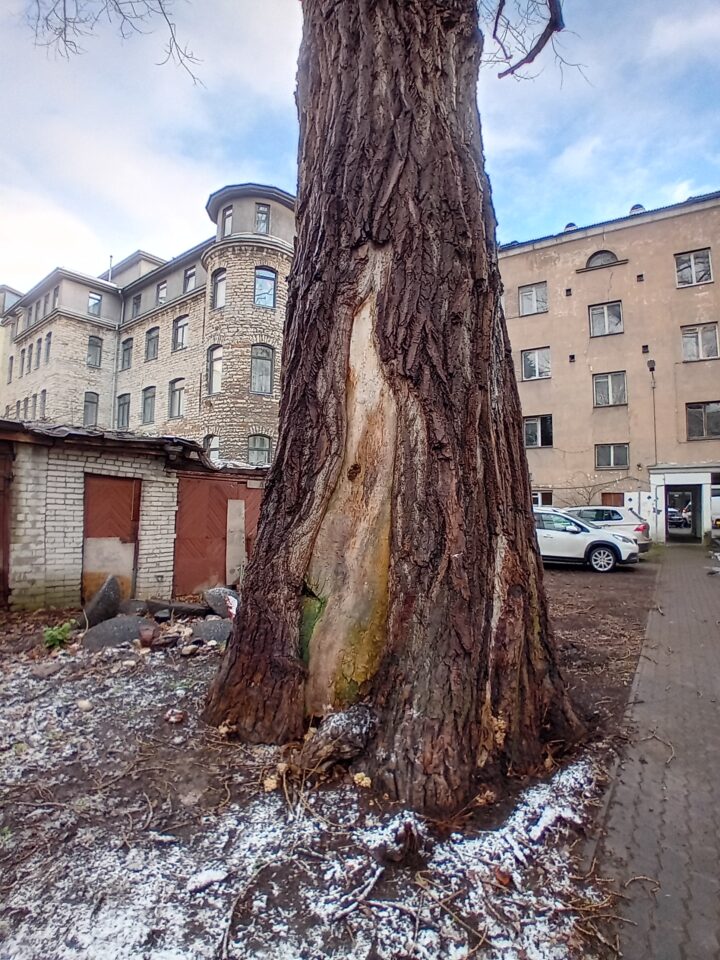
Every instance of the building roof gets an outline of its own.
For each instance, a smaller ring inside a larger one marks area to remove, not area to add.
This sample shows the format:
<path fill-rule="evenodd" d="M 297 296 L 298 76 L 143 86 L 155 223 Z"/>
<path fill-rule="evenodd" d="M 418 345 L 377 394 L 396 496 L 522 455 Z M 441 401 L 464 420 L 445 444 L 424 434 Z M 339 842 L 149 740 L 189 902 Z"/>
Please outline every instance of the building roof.
<path fill-rule="evenodd" d="M 499 245 L 498 249 L 500 254 L 512 252 L 522 247 L 549 241 L 555 241 L 574 238 L 586 231 L 593 231 L 602 228 L 622 227 L 630 222 L 646 222 L 651 221 L 661 215 L 671 215 L 684 212 L 688 209 L 701 204 L 720 202 L 720 190 L 709 193 L 689 197 L 684 201 L 648 210 L 641 207 L 637 210 L 638 205 L 633 206 L 633 212 L 621 217 L 582 226 L 572 225 L 557 233 L 522 241 L 516 241 Z"/>
<path fill-rule="evenodd" d="M 215 242 L 215 237 L 207 239 L 167 261 L 161 261 L 158 266 L 139 277 L 122 285 L 123 294 L 153 282 L 164 275 L 170 273 L 184 262 L 199 257 L 205 249 Z M 114 271 L 118 268 L 114 266 Z"/>
<path fill-rule="evenodd" d="M 112 264 L 112 273 L 126 269 L 143 260 L 153 263 L 157 266 L 161 266 L 166 262 L 164 258 L 159 257 L 138 249 L 120 261 Z M 99 279 L 108 281 L 110 273 L 110 268 L 99 275 Z"/>
<path fill-rule="evenodd" d="M 77 280 L 94 288 L 98 288 L 116 293 L 120 292 L 116 284 L 107 281 L 100 278 L 87 275 L 61 267 L 57 267 L 18 299 L 7 311 L 4 315 L 8 317 L 35 299 L 43 290 L 53 284 L 55 280 L 62 278 Z"/>
<path fill-rule="evenodd" d="M 244 184 L 227 185 L 212 193 L 208 199 L 206 206 L 206 210 L 212 222 L 217 222 L 217 217 L 221 206 L 229 200 L 244 196 L 258 196 L 262 198 L 275 200 L 294 212 L 296 197 L 274 186 L 254 183 L 242 183 Z"/>

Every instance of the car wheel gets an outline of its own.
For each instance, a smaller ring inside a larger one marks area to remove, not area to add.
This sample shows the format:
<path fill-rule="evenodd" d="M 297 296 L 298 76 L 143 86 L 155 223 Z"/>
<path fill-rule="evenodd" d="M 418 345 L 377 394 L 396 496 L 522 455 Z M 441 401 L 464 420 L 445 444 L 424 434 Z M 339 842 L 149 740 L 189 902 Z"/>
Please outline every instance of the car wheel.
<path fill-rule="evenodd" d="M 588 561 L 593 570 L 600 573 L 606 573 L 613 570 L 617 561 L 614 553 L 611 548 L 604 546 L 597 546 L 592 549 L 588 556 Z"/>

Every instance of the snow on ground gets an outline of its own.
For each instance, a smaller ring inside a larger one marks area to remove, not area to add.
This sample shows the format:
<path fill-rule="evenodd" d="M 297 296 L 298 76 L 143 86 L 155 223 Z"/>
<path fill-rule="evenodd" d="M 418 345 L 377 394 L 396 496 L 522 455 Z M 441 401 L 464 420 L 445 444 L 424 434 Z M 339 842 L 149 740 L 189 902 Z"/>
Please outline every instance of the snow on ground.
<path fill-rule="evenodd" d="M 579 826 L 591 819 L 600 789 L 593 759 L 580 760 L 524 791 L 502 824 L 491 830 L 468 826 L 444 836 L 395 805 L 370 800 L 372 793 L 352 783 L 312 790 L 278 779 L 279 789 L 264 793 L 263 780 L 276 769 L 277 751 L 236 747 L 203 730 L 197 718 L 205 685 L 218 664 L 212 651 L 188 663 L 169 651 L 145 656 L 122 649 L 101 655 L 61 655 L 57 674 L 36 679 L 31 663 L 5 661 L 0 687 L 0 772 L 2 803 L 0 830 L 0 960 L 323 960 L 340 957 L 349 960 L 461 960 L 477 955 L 496 960 L 564 960 L 593 953 L 577 928 L 591 902 L 600 903 L 602 893 L 578 881 L 571 848 Z M 386 861 L 381 853 L 408 824 L 421 836 L 421 849 L 401 864 Z M 186 722 L 173 727 L 162 720 L 170 707 L 187 711 Z"/>

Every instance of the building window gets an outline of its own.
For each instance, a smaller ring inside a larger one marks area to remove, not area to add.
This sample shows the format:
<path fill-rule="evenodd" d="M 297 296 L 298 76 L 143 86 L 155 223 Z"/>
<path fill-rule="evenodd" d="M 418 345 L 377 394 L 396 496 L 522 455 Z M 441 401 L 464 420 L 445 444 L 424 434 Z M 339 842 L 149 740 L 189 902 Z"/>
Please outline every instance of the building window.
<path fill-rule="evenodd" d="M 175 351 L 181 350 L 186 348 L 188 343 L 188 335 L 189 317 L 185 315 L 175 319 L 173 323 L 172 342 L 172 350 Z"/>
<path fill-rule="evenodd" d="M 611 373 L 594 375 L 593 380 L 594 403 L 595 407 L 627 404 L 626 371 L 620 371 Z"/>
<path fill-rule="evenodd" d="M 130 412 L 130 394 L 125 394 L 117 396 L 117 401 L 116 422 L 118 430 L 126 430 L 129 428 Z"/>
<path fill-rule="evenodd" d="M 552 506 L 552 491 L 532 491 L 532 502 L 534 506 Z"/>
<path fill-rule="evenodd" d="M 686 404 L 687 428 L 687 434 L 688 440 L 716 438 L 720 438 L 720 401 Z"/>
<path fill-rule="evenodd" d="M 130 369 L 132 365 L 133 342 L 133 338 L 126 338 L 121 345 L 121 358 L 120 369 L 125 370 Z"/>
<path fill-rule="evenodd" d="M 91 291 L 88 295 L 88 305 L 87 310 L 88 314 L 95 316 L 100 316 L 102 308 L 102 295 Z"/>
<path fill-rule="evenodd" d="M 30 306 L 24 319 L 24 329 L 26 329 L 31 325 L 32 321 L 32 306 Z"/>
<path fill-rule="evenodd" d="M 142 390 L 142 423 L 147 424 L 154 423 L 155 417 L 155 407 L 156 389 L 153 385 Z"/>
<path fill-rule="evenodd" d="M 14 357 L 11 355 L 8 359 L 8 369 L 7 380 L 8 384 L 12 382 L 13 378 Z"/>
<path fill-rule="evenodd" d="M 86 392 L 84 396 L 83 423 L 84 426 L 96 426 L 98 421 L 98 415 L 99 395 L 94 392 Z"/>
<path fill-rule="evenodd" d="M 209 394 L 213 394 L 217 393 L 221 390 L 222 384 L 223 347 L 220 345 L 212 345 L 207 352 L 207 389 Z"/>
<path fill-rule="evenodd" d="M 59 286 L 55 286 L 53 290 L 52 295 L 52 305 L 53 309 L 57 307 L 59 302 Z"/>
<path fill-rule="evenodd" d="M 257 203 L 255 209 L 255 233 L 265 235 L 269 234 L 270 218 L 270 206 L 267 204 Z"/>
<path fill-rule="evenodd" d="M 586 269 L 597 267 L 606 266 L 618 262 L 618 258 L 612 251 L 606 250 L 600 250 L 591 255 L 586 262 Z"/>
<path fill-rule="evenodd" d="M 185 380 L 180 378 L 170 382 L 169 389 L 169 396 L 168 419 L 184 417 Z"/>
<path fill-rule="evenodd" d="M 43 297 L 43 303 L 42 314 L 44 318 L 47 314 L 49 309 L 50 296 L 49 292 Z"/>
<path fill-rule="evenodd" d="M 35 369 L 39 368 L 41 362 L 42 356 L 42 338 L 38 338 L 36 343 L 35 354 Z"/>
<path fill-rule="evenodd" d="M 257 267 L 255 271 L 254 303 L 258 306 L 273 308 L 275 307 L 276 293 L 276 281 L 277 275 L 275 271 L 264 267 Z"/>
<path fill-rule="evenodd" d="M 140 314 L 141 308 L 141 304 L 142 294 L 135 294 L 132 299 L 131 314 L 132 318 L 136 318 Z"/>
<path fill-rule="evenodd" d="M 23 401 L 23 420 L 27 420 L 29 412 L 29 399 L 27 396 Z"/>
<path fill-rule="evenodd" d="M 711 323 L 682 328 L 683 361 L 692 361 L 719 358 L 718 342 L 718 323 Z"/>
<path fill-rule="evenodd" d="M 519 305 L 519 311 L 520 315 L 526 315 L 547 312 L 548 308 L 547 283 L 545 282 L 531 284 L 518 287 Z"/>
<path fill-rule="evenodd" d="M 19 378 L 22 378 L 24 374 L 25 362 L 25 349 L 22 349 L 20 353 L 19 370 L 18 372 Z"/>
<path fill-rule="evenodd" d="M 167 281 L 162 281 L 156 285 L 156 305 L 161 305 L 165 303 L 167 299 Z"/>
<path fill-rule="evenodd" d="M 33 358 L 33 345 L 34 344 L 30 343 L 27 349 L 27 371 L 28 375 L 32 370 Z"/>
<path fill-rule="evenodd" d="M 590 328 L 590 337 L 597 337 L 623 333 L 623 319 L 621 301 L 589 306 Z"/>
<path fill-rule="evenodd" d="M 34 421 L 37 417 L 37 401 L 38 399 L 37 394 L 33 394 L 31 401 L 31 419 Z"/>
<path fill-rule="evenodd" d="M 51 353 L 52 337 L 52 333 L 48 332 L 45 338 L 45 363 L 48 363 L 50 359 Z"/>
<path fill-rule="evenodd" d="M 40 301 L 39 301 L 35 303 L 34 312 L 34 316 L 36 324 L 39 321 L 40 317 Z"/>
<path fill-rule="evenodd" d="M 146 332 L 145 343 L 145 360 L 148 361 L 157 359 L 159 351 L 159 327 L 153 327 Z"/>
<path fill-rule="evenodd" d="M 712 272 L 709 248 L 675 255 L 677 286 L 680 287 L 700 284 L 712 281 Z"/>
<path fill-rule="evenodd" d="M 216 462 L 220 460 L 220 437 L 217 435 L 209 435 L 205 437 L 205 448 L 210 460 Z"/>
<path fill-rule="evenodd" d="M 599 444 L 595 446 L 595 460 L 596 468 L 627 468 L 629 464 L 629 446 L 626 442 L 619 444 Z"/>
<path fill-rule="evenodd" d="M 185 293 L 193 291 L 196 286 L 196 268 L 194 264 L 193 266 L 189 267 L 184 271 L 183 284 L 183 292 Z"/>
<path fill-rule="evenodd" d="M 543 415 L 541 416 L 524 418 L 524 435 L 526 447 L 552 447 L 553 443 L 553 438 L 552 415 Z"/>
<path fill-rule="evenodd" d="M 213 272 L 212 283 L 212 307 L 216 309 L 224 308 L 226 300 L 226 269 L 220 269 Z"/>
<path fill-rule="evenodd" d="M 269 436 L 258 434 L 248 436 L 248 462 L 253 465 L 267 465 L 270 463 L 271 451 L 271 440 Z"/>
<path fill-rule="evenodd" d="M 251 382 L 250 389 L 252 393 L 271 395 L 273 387 L 273 376 L 274 354 L 273 348 L 263 345 L 253 345 L 251 352 Z"/>
<path fill-rule="evenodd" d="M 232 234 L 232 229 L 233 209 L 231 205 L 223 208 L 221 216 L 221 235 L 223 238 Z"/>
<path fill-rule="evenodd" d="M 46 415 L 46 409 L 47 391 L 43 389 L 40 394 L 39 413 L 39 418 L 44 419 Z"/>
<path fill-rule="evenodd" d="M 16 400 L 15 415 L 15 419 L 19 420 L 20 418 L 20 411 L 21 407 L 19 399 L 17 402 Z"/>
<path fill-rule="evenodd" d="M 522 361 L 522 379 L 527 380 L 542 379 L 549 378 L 551 374 L 550 347 L 544 347 L 530 350 L 522 351 L 521 357 Z"/>
<path fill-rule="evenodd" d="M 100 367 L 102 362 L 102 347 L 103 343 L 101 337 L 91 336 L 88 341 L 87 365 L 91 367 Z"/>

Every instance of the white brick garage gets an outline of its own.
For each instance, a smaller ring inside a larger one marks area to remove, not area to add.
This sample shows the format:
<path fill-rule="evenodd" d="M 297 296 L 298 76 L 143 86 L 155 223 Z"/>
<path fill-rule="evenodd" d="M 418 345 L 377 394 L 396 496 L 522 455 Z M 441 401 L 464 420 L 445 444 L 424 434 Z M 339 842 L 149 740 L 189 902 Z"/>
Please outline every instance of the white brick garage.
<path fill-rule="evenodd" d="M 145 438 L 74 428 L 25 426 L 0 420 L 0 441 L 13 448 L 12 474 L 7 493 L 9 503 L 5 561 L 11 609 L 76 606 L 81 602 L 85 524 L 84 512 L 86 476 L 126 478 L 141 481 L 134 577 L 136 597 L 169 596 L 172 586 L 178 479 L 176 469 L 207 465 L 199 444 L 175 438 Z"/>

